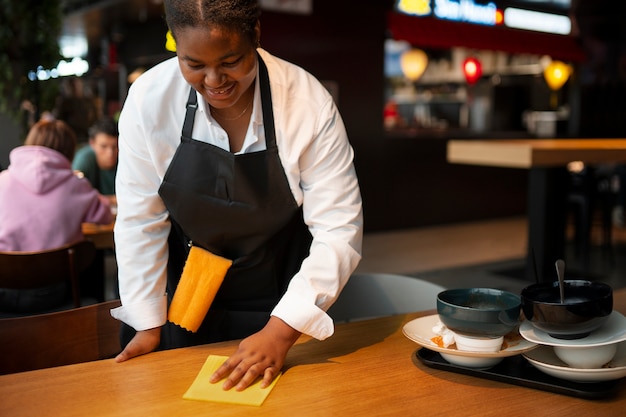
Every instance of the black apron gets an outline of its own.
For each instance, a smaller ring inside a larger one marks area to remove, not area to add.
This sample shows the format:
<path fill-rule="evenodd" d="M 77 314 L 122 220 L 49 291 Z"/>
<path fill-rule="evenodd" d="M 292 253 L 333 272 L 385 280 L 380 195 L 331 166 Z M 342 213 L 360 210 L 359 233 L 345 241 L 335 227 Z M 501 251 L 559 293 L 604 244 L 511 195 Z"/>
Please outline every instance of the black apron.
<path fill-rule="evenodd" d="M 266 139 L 266 151 L 236 155 L 220 148 L 191 138 L 197 102 L 196 90 L 190 89 L 181 141 L 159 189 L 159 193 L 169 212 L 172 228 L 169 237 L 169 258 L 167 268 L 167 284 L 168 306 L 176 289 L 191 243 L 234 261 L 229 270 L 202 325 L 195 334 L 168 321 L 162 328 L 160 349 L 165 349 L 244 338 L 262 329 L 269 319 L 271 311 L 284 293 L 290 280 L 298 271 L 304 258 L 308 255 L 312 238 L 303 220 L 302 212 L 292 195 L 278 152 L 275 135 L 269 79 L 266 66 L 258 56 L 263 116 Z M 135 333 L 132 328 L 125 326 L 121 344 L 127 344 Z"/>

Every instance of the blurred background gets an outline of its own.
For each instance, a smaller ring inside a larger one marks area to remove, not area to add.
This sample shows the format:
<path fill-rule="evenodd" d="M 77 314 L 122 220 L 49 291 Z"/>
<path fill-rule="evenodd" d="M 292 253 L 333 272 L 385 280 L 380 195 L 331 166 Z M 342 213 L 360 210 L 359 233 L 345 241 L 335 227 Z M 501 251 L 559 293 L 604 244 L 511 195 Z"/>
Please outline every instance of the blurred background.
<path fill-rule="evenodd" d="M 349 0 L 262 0 L 262 47 L 307 69 L 325 83 L 337 101 L 356 154 L 356 165 L 361 184 L 368 232 L 383 231 L 524 215 L 526 211 L 527 171 L 447 164 L 446 141 L 453 138 L 626 137 L 624 118 L 626 113 L 625 2 L 602 0 L 521 0 L 513 1 L 451 0 L 413 1 Z M 94 103 L 99 114 L 115 117 L 122 107 L 130 83 L 145 70 L 175 54 L 167 49 L 162 0 L 20 0 L 1 0 L 0 33 L 0 87 L 3 99 L 0 108 L 0 166 L 7 167 L 9 151 L 22 142 L 29 122 L 52 110 L 61 95 L 67 95 L 71 79 L 80 78 L 81 93 Z M 566 76 L 556 88 L 546 74 L 558 65 Z"/>

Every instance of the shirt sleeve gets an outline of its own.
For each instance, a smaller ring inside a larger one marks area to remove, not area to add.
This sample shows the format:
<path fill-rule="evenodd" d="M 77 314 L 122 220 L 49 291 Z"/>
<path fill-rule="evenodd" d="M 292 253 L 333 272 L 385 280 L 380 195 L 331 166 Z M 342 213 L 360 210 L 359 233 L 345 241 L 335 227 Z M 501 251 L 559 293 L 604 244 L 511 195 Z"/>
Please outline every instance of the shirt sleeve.
<path fill-rule="evenodd" d="M 148 144 L 149 136 L 146 132 L 146 123 L 140 110 L 142 106 L 141 93 L 128 96 L 119 121 L 119 159 L 116 177 L 116 191 L 118 210 L 114 233 L 118 266 L 119 287 L 122 306 L 110 312 L 114 317 L 123 321 L 138 331 L 158 327 L 165 324 L 167 307 L 166 296 L 166 268 L 168 256 L 167 241 L 170 229 L 167 211 L 158 193 L 163 173 L 160 171 L 164 163 L 151 153 Z"/>
<path fill-rule="evenodd" d="M 300 194 L 296 191 L 295 196 L 302 199 L 304 219 L 313 237 L 309 256 L 304 260 L 300 270 L 292 279 L 287 291 L 271 313 L 299 331 L 321 340 L 331 336 L 334 331 L 333 320 L 325 313 L 336 299 L 360 260 L 363 230 L 362 202 L 357 178 L 353 163 L 354 153 L 349 143 L 343 122 L 330 95 L 325 105 L 317 114 L 314 139 L 303 148 L 296 161 L 287 165 L 291 175 L 298 171 Z"/>

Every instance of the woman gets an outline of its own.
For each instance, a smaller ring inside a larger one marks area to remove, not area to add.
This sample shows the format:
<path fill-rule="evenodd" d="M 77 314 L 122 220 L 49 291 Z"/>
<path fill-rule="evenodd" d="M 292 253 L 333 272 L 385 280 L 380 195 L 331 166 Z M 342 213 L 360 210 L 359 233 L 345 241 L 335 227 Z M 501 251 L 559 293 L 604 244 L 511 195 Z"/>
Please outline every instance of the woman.
<path fill-rule="evenodd" d="M 71 165 L 76 145 L 75 133 L 63 121 L 43 120 L 36 123 L 30 130 L 23 146 L 18 147 L 10 152 L 10 166 L 0 174 L 0 251 L 40 251 L 55 248 L 79 241 L 84 239 L 81 225 L 85 222 L 106 224 L 113 221 L 108 200 L 97 192 L 86 179 L 81 179 L 74 175 Z M 64 302 L 64 287 L 28 291 L 0 289 L 0 309 L 7 311 L 32 312 L 54 307 Z"/>
<path fill-rule="evenodd" d="M 116 180 L 118 211 L 115 232 L 122 306 L 111 313 L 134 329 L 123 339 L 124 351 L 116 358 L 119 362 L 156 349 L 243 338 L 238 349 L 212 377 L 212 383 L 225 378 L 224 389 L 243 389 L 260 376 L 266 387 L 280 371 L 287 352 L 302 332 L 321 340 L 333 334 L 333 320 L 324 312 L 331 306 L 361 258 L 362 215 L 360 191 L 352 162 L 353 156 L 341 118 L 330 94 L 309 73 L 258 48 L 260 36 L 258 0 L 165 0 L 167 23 L 177 43 L 177 57 L 154 67 L 133 83 L 120 118 L 120 156 Z M 194 334 L 166 321 L 167 303 L 175 292 L 190 245 L 196 245 L 233 262 L 200 329 Z"/>
<path fill-rule="evenodd" d="M 81 179 L 74 175 L 71 165 L 76 145 L 75 135 L 69 126 L 62 121 L 48 121 L 42 120 L 35 124 L 30 130 L 23 146 L 18 147 L 10 152 L 10 166 L 0 174 L 0 251 L 38 251 L 55 248 L 84 239 L 81 226 L 84 222 L 105 224 L 111 223 L 113 219 L 107 199 L 98 193 L 86 179 Z"/>

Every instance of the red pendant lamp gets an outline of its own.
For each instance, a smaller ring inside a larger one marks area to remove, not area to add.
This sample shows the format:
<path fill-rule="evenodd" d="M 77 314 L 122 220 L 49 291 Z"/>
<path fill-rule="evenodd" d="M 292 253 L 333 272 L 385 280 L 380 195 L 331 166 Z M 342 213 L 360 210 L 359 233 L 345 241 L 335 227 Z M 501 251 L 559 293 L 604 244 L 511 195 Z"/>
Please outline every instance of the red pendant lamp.
<path fill-rule="evenodd" d="M 477 58 L 473 57 L 469 57 L 463 61 L 463 72 L 465 76 L 466 80 L 469 85 L 473 85 L 481 78 L 482 74 L 482 64 Z"/>

